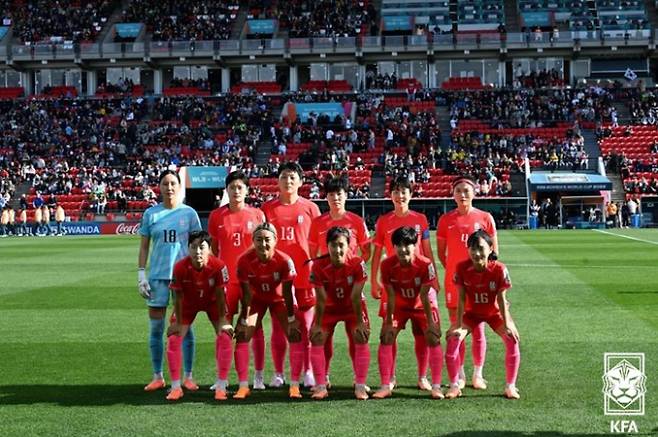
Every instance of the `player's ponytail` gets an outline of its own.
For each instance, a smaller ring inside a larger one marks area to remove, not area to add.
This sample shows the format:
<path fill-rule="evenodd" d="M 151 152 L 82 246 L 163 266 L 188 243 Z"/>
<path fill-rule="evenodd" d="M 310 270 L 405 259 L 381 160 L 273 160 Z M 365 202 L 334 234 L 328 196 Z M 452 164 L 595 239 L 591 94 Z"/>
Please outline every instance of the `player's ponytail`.
<path fill-rule="evenodd" d="M 494 261 L 498 259 L 497 253 L 493 249 L 493 239 L 485 230 L 479 229 L 471 234 L 468 238 L 467 243 L 467 248 L 476 248 L 480 239 L 484 240 L 487 244 L 492 250 L 488 257 L 488 261 Z"/>
<path fill-rule="evenodd" d="M 327 246 L 332 242 L 336 240 L 341 237 L 345 237 L 349 245 L 351 237 L 351 233 L 349 229 L 344 227 L 336 226 L 329 229 L 327 233 L 326 240 Z M 305 265 L 311 262 L 323 259 L 329 258 L 331 254 L 327 253 L 317 257 L 309 259 L 304 262 Z"/>

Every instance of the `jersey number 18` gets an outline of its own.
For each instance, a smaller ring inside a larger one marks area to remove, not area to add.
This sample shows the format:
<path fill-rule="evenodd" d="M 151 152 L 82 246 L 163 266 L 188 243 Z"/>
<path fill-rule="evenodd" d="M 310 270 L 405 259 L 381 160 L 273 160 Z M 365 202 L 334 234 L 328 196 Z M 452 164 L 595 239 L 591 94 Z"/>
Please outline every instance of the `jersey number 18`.
<path fill-rule="evenodd" d="M 163 230 L 163 241 L 166 243 L 175 243 L 176 241 L 176 231 L 174 230 Z"/>

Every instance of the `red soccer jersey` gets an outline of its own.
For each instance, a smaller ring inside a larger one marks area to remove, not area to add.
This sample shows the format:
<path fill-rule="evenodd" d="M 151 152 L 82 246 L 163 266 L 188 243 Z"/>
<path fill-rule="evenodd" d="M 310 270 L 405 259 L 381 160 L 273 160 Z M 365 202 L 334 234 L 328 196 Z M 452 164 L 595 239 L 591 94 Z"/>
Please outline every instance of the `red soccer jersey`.
<path fill-rule="evenodd" d="M 480 272 L 477 271 L 470 260 L 458 264 L 456 268 L 456 272 L 454 276 L 454 284 L 463 286 L 466 292 L 465 301 L 465 313 L 473 314 L 479 317 L 487 317 L 499 313 L 499 307 L 496 298 L 499 292 L 509 289 L 512 285 L 508 271 L 503 263 L 496 261 L 489 261 L 484 271 Z"/>
<path fill-rule="evenodd" d="M 304 263 L 310 258 L 308 242 L 311 224 L 313 220 L 320 215 L 320 211 L 316 204 L 305 198 L 299 197 L 295 203 L 290 205 L 282 204 L 279 199 L 273 199 L 263 204 L 262 209 L 269 222 L 275 225 L 278 235 L 277 249 L 282 251 L 292 258 L 298 273 L 294 285 L 299 288 L 310 288 L 309 278 L 310 274 L 310 266 Z"/>
<path fill-rule="evenodd" d="M 255 249 L 251 249 L 243 254 L 238 261 L 238 277 L 239 281 L 248 283 L 253 293 L 253 299 L 261 302 L 272 303 L 278 301 L 283 301 L 283 295 L 281 285 L 282 282 L 293 281 L 296 275 L 295 267 L 293 261 L 286 254 L 279 250 L 275 250 L 274 256 L 266 263 L 261 262 L 256 253 Z"/>
<path fill-rule="evenodd" d="M 311 280 L 313 285 L 323 287 L 326 294 L 325 312 L 330 313 L 349 314 L 353 314 L 353 307 L 351 299 L 352 290 L 355 284 L 364 283 L 367 279 L 366 266 L 364 261 L 359 256 L 355 256 L 348 259 L 344 266 L 338 267 L 333 266 L 329 258 L 323 258 L 314 262 L 312 267 Z"/>
<path fill-rule="evenodd" d="M 420 290 L 423 285 L 431 285 L 436 276 L 435 270 L 430 260 L 422 255 L 416 255 L 411 264 L 407 266 L 402 266 L 397 255 L 393 255 L 385 259 L 381 265 L 381 274 L 384 287 L 391 286 L 395 292 L 395 312 L 423 309 L 422 302 L 420 298 Z"/>
<path fill-rule="evenodd" d="M 429 254 L 424 254 L 420 242 L 422 240 L 429 239 L 429 227 L 427 219 L 425 215 L 414 211 L 409 210 L 406 215 L 399 217 L 392 211 L 382 216 L 377 220 L 375 228 L 375 235 L 372 243 L 377 247 L 384 247 L 386 254 L 389 258 L 395 254 L 395 249 L 391 240 L 391 236 L 395 230 L 403 226 L 409 226 L 414 228 L 419 236 L 416 254 L 419 255 L 429 256 Z"/>
<path fill-rule="evenodd" d="M 218 257 L 222 259 L 226 264 L 229 270 L 230 284 L 238 284 L 237 267 L 237 263 L 240 256 L 252 247 L 252 233 L 256 226 L 264 222 L 265 218 L 263 212 L 255 208 L 248 206 L 237 212 L 232 212 L 227 204 L 212 211 L 209 218 L 208 227 L 208 232 L 217 243 L 218 247 Z"/>
<path fill-rule="evenodd" d="M 196 270 L 192 264 L 190 257 L 188 256 L 177 262 L 174 267 L 170 287 L 180 297 L 182 297 L 182 305 L 183 309 L 203 309 L 215 304 L 217 300 L 215 291 L 217 287 L 225 287 L 228 283 L 229 279 L 229 275 L 227 267 L 221 260 L 214 257 L 210 257 L 206 266 L 200 270 Z"/>
<path fill-rule="evenodd" d="M 366 244 L 369 240 L 369 234 L 364 220 L 359 216 L 351 212 L 347 211 L 342 218 L 335 220 L 331 218 L 330 213 L 326 213 L 314 219 L 311 224 L 309 238 L 309 242 L 318 246 L 321 254 L 328 254 L 326 239 L 327 232 L 333 227 L 339 226 L 347 228 L 351 231 L 350 250 L 353 255 L 358 255 L 358 248 Z M 317 254 L 311 254 L 314 256 Z"/>
<path fill-rule="evenodd" d="M 477 230 L 482 229 L 486 231 L 493 239 L 496 235 L 496 229 L 494 220 L 490 213 L 474 208 L 467 215 L 460 215 L 457 209 L 451 211 L 441 216 L 437 228 L 437 239 L 446 241 L 446 271 L 444 283 L 449 307 L 456 307 L 456 289 L 452 279 L 454 275 L 457 264 L 463 261 L 469 260 L 468 250 L 466 243 L 469 236 Z"/>

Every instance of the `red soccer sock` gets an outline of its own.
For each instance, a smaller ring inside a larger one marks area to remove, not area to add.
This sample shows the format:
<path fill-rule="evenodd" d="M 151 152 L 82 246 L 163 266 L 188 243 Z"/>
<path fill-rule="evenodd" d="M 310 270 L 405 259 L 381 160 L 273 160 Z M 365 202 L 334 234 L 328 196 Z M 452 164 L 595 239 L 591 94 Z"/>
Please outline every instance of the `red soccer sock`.
<path fill-rule="evenodd" d="M 236 343 L 234 355 L 235 355 L 235 366 L 238 377 L 239 382 L 243 383 L 248 381 L 249 363 L 249 346 L 247 342 L 239 342 Z"/>
<path fill-rule="evenodd" d="M 324 345 L 325 367 L 325 375 L 328 375 L 330 372 L 330 366 L 331 362 L 334 352 L 333 337 L 333 333 L 326 338 Z M 315 373 L 315 364 L 313 364 L 314 371 Z M 317 377 L 316 382 L 317 384 Z"/>
<path fill-rule="evenodd" d="M 312 370 L 312 366 L 310 354 L 311 345 L 309 337 L 309 333 L 313 322 L 314 316 L 314 309 L 310 309 L 301 313 L 302 317 L 302 344 L 304 356 L 303 359 L 303 371 L 305 372 L 309 370 Z"/>
<path fill-rule="evenodd" d="M 355 380 L 356 384 L 366 384 L 369 366 L 371 357 L 370 356 L 370 350 L 368 344 L 354 344 L 355 353 L 355 357 L 353 360 L 353 365 L 355 372 Z"/>
<path fill-rule="evenodd" d="M 463 344 L 463 341 L 460 341 L 456 336 L 452 336 L 448 338 L 446 352 L 445 357 L 446 367 L 448 372 L 449 378 L 451 384 L 457 384 L 459 377 L 459 370 L 460 366 L 459 357 L 460 344 Z"/>
<path fill-rule="evenodd" d="M 272 317 L 271 349 L 273 364 L 276 373 L 283 374 L 284 370 L 284 363 L 288 342 L 285 334 L 276 317 Z"/>
<path fill-rule="evenodd" d="M 379 370 L 380 374 L 381 386 L 387 386 L 390 384 L 391 376 L 391 370 L 394 366 L 393 361 L 394 361 L 393 354 L 393 345 L 388 345 L 380 344 L 378 354 Z"/>
<path fill-rule="evenodd" d="M 504 335 L 502 337 L 505 344 L 506 350 L 505 364 L 506 366 L 506 380 L 507 384 L 515 384 L 517 377 L 520 364 L 520 354 L 519 343 L 517 342 L 511 337 Z"/>
<path fill-rule="evenodd" d="M 254 366 L 256 371 L 263 371 L 265 364 L 265 345 L 264 332 L 262 327 L 255 331 L 251 341 L 252 352 L 254 357 Z"/>
<path fill-rule="evenodd" d="M 414 347 L 417 363 L 418 377 L 425 377 L 427 373 L 427 370 L 429 362 L 429 351 L 427 343 L 424 334 L 416 335 L 414 337 L 415 342 Z"/>
<path fill-rule="evenodd" d="M 471 347 L 472 351 L 473 363 L 474 366 L 482 367 L 484 364 L 486 353 L 487 346 L 485 332 L 485 323 L 483 322 L 478 324 L 472 332 L 472 343 Z"/>
<path fill-rule="evenodd" d="M 443 353 L 441 345 L 437 345 L 428 347 L 429 357 L 429 366 L 431 370 L 432 385 L 437 386 L 441 384 L 442 377 L 443 357 Z"/>
<path fill-rule="evenodd" d="M 466 343 L 464 339 L 460 344 L 459 349 L 459 367 L 463 369 L 465 362 Z"/>
<path fill-rule="evenodd" d="M 216 336 L 216 359 L 218 380 L 227 380 L 231 366 L 232 358 L 232 339 L 227 333 L 223 332 Z"/>
<path fill-rule="evenodd" d="M 290 343 L 290 363 L 291 383 L 299 383 L 302 370 L 304 362 L 304 345 L 302 341 L 294 343 Z"/>
<path fill-rule="evenodd" d="M 182 345 L 183 337 L 178 335 L 172 335 L 168 337 L 167 344 L 167 356 L 170 375 L 172 381 L 180 381 L 181 377 L 182 355 Z"/>
<path fill-rule="evenodd" d="M 396 375 L 396 371 L 397 351 L 397 338 L 391 346 L 392 348 L 391 368 L 390 373 L 391 377 L 395 377 Z"/>
<path fill-rule="evenodd" d="M 348 342 L 348 349 L 349 355 L 353 364 L 353 369 L 355 373 L 355 375 L 357 371 L 355 366 L 356 360 L 356 354 L 355 343 L 353 338 L 353 334 L 351 329 L 348 329 L 346 333 L 347 334 Z"/>
<path fill-rule="evenodd" d="M 325 371 L 326 367 L 325 356 L 325 347 L 322 345 L 312 345 L 311 348 L 311 360 L 315 381 L 317 385 L 326 385 L 326 375 Z"/>

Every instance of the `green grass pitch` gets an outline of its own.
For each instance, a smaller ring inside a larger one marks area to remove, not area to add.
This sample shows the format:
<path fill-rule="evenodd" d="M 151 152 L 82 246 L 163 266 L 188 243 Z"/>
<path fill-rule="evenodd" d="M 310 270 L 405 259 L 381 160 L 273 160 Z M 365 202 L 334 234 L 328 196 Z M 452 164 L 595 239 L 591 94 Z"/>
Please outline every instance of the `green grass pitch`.
<path fill-rule="evenodd" d="M 63 435 L 340 435 L 500 435 L 509 436 L 596 435 L 610 433 L 610 419 L 634 419 L 642 435 L 658 435 L 658 230 L 623 230 L 612 235 L 594 231 L 500 231 L 501 260 L 508 265 L 514 286 L 509 294 L 512 313 L 520 329 L 522 359 L 518 385 L 523 398 L 515 403 L 501 397 L 504 380 L 504 355 L 501 340 L 488 329 L 488 351 L 485 371 L 490 389 L 480 393 L 467 388 L 463 398 L 451 401 L 433 401 L 415 388 L 416 375 L 411 333 L 401 333 L 398 361 L 399 388 L 391 400 L 358 402 L 352 399 L 350 366 L 342 327 L 337 331 L 335 356 L 332 366 L 333 389 L 329 400 L 290 402 L 282 389 L 255 393 L 245 402 L 216 403 L 207 389 L 214 379 L 214 341 L 210 325 L 203 316 L 196 321 L 197 353 L 194 372 L 203 390 L 188 394 L 176 405 L 166 403 L 163 391 L 145 394 L 141 389 L 151 376 L 147 345 L 147 317 L 143 300 L 137 295 L 135 269 L 139 241 L 133 237 L 83 237 L 6 239 L 0 240 L 0 430 L 2 436 Z M 604 416 L 602 388 L 603 353 L 608 352 L 645 352 L 647 383 L 645 416 L 617 418 Z M 372 359 L 368 384 L 378 386 L 376 353 L 379 324 L 375 302 L 369 302 L 374 331 L 371 339 Z M 266 381 L 272 376 L 268 349 Z M 442 308 L 443 331 L 447 328 L 447 313 Z M 237 382 L 232 370 L 231 383 Z"/>

